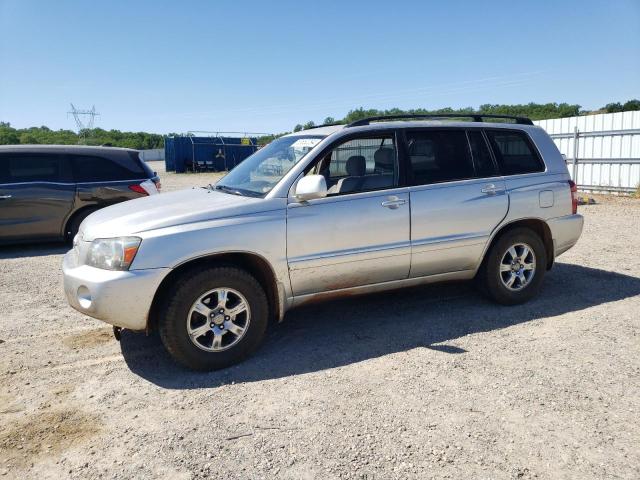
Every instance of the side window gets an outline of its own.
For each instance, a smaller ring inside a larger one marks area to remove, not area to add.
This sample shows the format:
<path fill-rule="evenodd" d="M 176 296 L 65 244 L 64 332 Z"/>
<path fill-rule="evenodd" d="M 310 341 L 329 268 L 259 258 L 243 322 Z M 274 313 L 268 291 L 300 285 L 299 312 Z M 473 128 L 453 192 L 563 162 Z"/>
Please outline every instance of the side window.
<path fill-rule="evenodd" d="M 77 182 L 91 182 L 114 181 L 140 179 L 145 177 L 144 171 L 140 165 L 128 158 L 126 160 L 118 161 L 101 157 L 74 155 L 72 157 L 74 171 L 74 175 Z"/>
<path fill-rule="evenodd" d="M 326 177 L 329 195 L 335 195 L 382 189 L 393 187 L 398 184 L 398 163 L 394 138 L 390 135 L 364 138 L 350 140 L 333 149 L 320 163 L 316 168 L 318 173 Z"/>
<path fill-rule="evenodd" d="M 407 130 L 407 137 L 408 151 L 412 175 L 412 184 L 419 185 L 474 178 L 475 174 L 465 131 L 447 130 L 415 131 Z"/>
<path fill-rule="evenodd" d="M 64 157 L 59 155 L 35 154 L 18 154 L 16 155 L 7 155 L 4 159 L 6 169 L 4 175 L 8 183 L 39 182 L 55 182 L 64 183 L 71 182 L 72 180 L 68 163 Z"/>
<path fill-rule="evenodd" d="M 527 136 L 524 132 L 519 132 L 500 130 L 487 130 L 486 132 L 490 141 L 502 174 L 505 175 L 512 175 L 544 171 L 544 166 Z"/>
<path fill-rule="evenodd" d="M 472 155 L 476 171 L 476 175 L 479 177 L 489 177 L 498 175 L 487 144 L 482 134 L 479 130 L 468 130 L 469 141 L 471 148 Z"/>

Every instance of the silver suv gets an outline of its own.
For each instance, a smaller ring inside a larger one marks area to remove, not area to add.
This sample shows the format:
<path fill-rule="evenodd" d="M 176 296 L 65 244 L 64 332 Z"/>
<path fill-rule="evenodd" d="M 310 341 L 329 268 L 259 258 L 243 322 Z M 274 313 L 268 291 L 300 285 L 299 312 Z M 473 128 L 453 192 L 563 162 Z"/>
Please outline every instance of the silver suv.
<path fill-rule="evenodd" d="M 310 301 L 442 281 L 475 279 L 483 293 L 505 306 L 524 302 L 536 295 L 555 258 L 576 244 L 583 228 L 583 217 L 577 214 L 576 190 L 562 156 L 549 136 L 527 118 L 475 116 L 469 122 L 434 120 L 407 121 L 416 117 L 368 118 L 348 125 L 324 126 L 283 136 L 249 157 L 213 186 L 163 194 L 126 202 L 94 212 L 82 224 L 71 251 L 64 257 L 64 286 L 69 303 L 79 311 L 120 328 L 143 331 L 158 330 L 165 347 L 177 361 L 193 369 L 208 370 L 226 367 L 241 360 L 257 348 L 270 321 L 281 321 L 287 310 Z"/>

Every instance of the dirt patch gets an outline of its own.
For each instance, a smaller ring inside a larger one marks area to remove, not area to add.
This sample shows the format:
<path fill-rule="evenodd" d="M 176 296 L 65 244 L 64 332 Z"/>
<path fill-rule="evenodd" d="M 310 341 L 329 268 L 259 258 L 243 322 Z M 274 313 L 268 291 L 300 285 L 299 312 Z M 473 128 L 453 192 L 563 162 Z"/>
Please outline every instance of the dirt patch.
<path fill-rule="evenodd" d="M 74 390 L 74 386 L 71 384 L 64 384 L 62 385 L 57 387 L 52 390 L 53 395 L 57 398 L 61 400 L 65 399 Z"/>
<path fill-rule="evenodd" d="M 63 343 L 68 347 L 73 349 L 92 348 L 109 342 L 114 341 L 113 332 L 111 328 L 101 328 L 87 331 L 85 331 L 68 336 L 63 339 Z"/>
<path fill-rule="evenodd" d="M 5 458 L 5 466 L 23 466 L 28 463 L 36 461 L 40 457 L 55 455 L 75 445 L 81 444 L 98 433 L 102 427 L 98 417 L 75 410 L 60 410 L 38 413 L 7 425 L 0 433 L 0 448 L 1 456 Z"/>
<path fill-rule="evenodd" d="M 24 410 L 24 405 L 14 396 L 9 395 L 4 393 L 0 393 L 0 415 L 13 413 L 17 413 Z"/>

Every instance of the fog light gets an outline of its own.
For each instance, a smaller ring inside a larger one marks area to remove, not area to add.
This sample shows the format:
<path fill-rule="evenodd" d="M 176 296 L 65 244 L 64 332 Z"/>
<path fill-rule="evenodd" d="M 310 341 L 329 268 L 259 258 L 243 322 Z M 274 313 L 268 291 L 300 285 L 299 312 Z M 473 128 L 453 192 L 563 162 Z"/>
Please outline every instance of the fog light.
<path fill-rule="evenodd" d="M 77 291 L 77 295 L 78 301 L 81 307 L 86 309 L 90 308 L 92 302 L 92 298 L 89 289 L 85 286 L 80 286 Z"/>

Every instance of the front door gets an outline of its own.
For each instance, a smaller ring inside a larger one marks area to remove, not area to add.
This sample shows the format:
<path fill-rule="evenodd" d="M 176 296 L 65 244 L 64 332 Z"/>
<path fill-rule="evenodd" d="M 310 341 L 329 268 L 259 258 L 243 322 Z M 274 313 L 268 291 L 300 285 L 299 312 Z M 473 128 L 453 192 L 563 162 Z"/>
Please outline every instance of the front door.
<path fill-rule="evenodd" d="M 406 187 L 399 187 L 399 171 L 395 135 L 391 133 L 373 137 L 353 138 L 331 149 L 308 173 L 324 174 L 330 192 L 327 197 L 301 203 L 290 196 L 287 212 L 287 253 L 292 289 L 296 296 L 408 278 L 410 264 L 410 198 Z"/>

